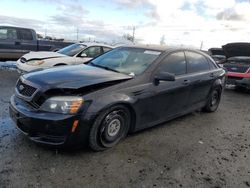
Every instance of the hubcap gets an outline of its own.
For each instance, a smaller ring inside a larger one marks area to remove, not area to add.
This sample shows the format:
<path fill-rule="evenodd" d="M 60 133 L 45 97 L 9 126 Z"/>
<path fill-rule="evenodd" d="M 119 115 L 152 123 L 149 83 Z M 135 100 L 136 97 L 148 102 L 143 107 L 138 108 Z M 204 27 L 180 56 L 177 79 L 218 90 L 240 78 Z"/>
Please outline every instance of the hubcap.
<path fill-rule="evenodd" d="M 110 137 L 113 137 L 117 135 L 121 127 L 121 123 L 119 119 L 115 119 L 113 120 L 108 124 L 107 128 L 107 132 Z"/>
<path fill-rule="evenodd" d="M 212 99 L 212 103 L 211 101 L 212 106 L 216 105 L 218 100 L 218 94 L 216 93 L 214 93 Z"/>

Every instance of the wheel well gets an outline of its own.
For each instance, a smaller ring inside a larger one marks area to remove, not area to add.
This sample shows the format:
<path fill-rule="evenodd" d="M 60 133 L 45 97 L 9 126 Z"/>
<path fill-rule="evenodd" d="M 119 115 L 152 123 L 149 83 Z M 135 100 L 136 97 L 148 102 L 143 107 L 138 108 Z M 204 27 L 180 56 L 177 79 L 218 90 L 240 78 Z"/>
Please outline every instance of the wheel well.
<path fill-rule="evenodd" d="M 120 103 L 120 105 L 122 105 L 128 108 L 131 116 L 131 123 L 129 128 L 129 132 L 132 132 L 134 130 L 136 122 L 136 115 L 135 111 L 130 104 L 124 103 Z"/>
<path fill-rule="evenodd" d="M 127 108 L 128 108 L 129 111 L 131 116 L 131 123 L 129 129 L 129 134 L 131 131 L 132 133 L 135 127 L 136 121 L 136 115 L 135 111 L 130 104 L 126 103 L 124 103 L 120 102 L 122 103 L 118 103 L 112 104 L 113 105 L 106 107 L 108 108 L 104 108 L 104 109 L 100 111 L 103 111 L 109 108 L 114 106 L 121 105 Z"/>

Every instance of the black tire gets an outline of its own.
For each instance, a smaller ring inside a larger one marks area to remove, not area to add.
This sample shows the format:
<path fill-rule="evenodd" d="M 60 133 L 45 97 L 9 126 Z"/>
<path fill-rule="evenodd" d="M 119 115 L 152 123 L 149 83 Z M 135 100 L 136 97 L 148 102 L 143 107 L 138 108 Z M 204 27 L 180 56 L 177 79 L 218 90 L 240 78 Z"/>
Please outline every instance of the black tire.
<path fill-rule="evenodd" d="M 101 151 L 112 147 L 116 145 L 121 139 L 125 138 L 128 132 L 130 126 L 131 120 L 131 116 L 130 112 L 128 108 L 122 105 L 115 105 L 117 106 L 113 106 L 106 110 L 101 113 L 96 119 L 90 131 L 89 140 L 89 147 L 95 151 Z"/>
<path fill-rule="evenodd" d="M 208 112 L 214 112 L 216 111 L 218 107 L 220 102 L 221 96 L 222 91 L 221 88 L 217 87 L 213 89 L 209 95 L 208 100 L 204 108 L 203 107 L 203 111 Z"/>

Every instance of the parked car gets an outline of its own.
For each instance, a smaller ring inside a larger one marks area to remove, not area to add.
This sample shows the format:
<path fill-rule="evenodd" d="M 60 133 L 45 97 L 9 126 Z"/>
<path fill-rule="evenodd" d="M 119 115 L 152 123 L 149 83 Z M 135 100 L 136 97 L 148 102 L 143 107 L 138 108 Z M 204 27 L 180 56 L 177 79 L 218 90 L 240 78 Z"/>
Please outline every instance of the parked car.
<path fill-rule="evenodd" d="M 226 59 L 225 54 L 222 48 L 210 48 L 208 51 L 209 55 L 213 58 L 216 63 L 219 64 Z"/>
<path fill-rule="evenodd" d="M 19 129 L 27 135 L 32 140 L 38 143 L 57 146 L 67 146 L 88 144 L 94 150 L 103 150 L 114 146 L 129 133 L 147 128 L 199 109 L 214 113 L 218 107 L 225 80 L 225 70 L 219 67 L 208 55 L 195 50 L 163 47 L 139 46 L 129 46 L 114 49 L 92 60 L 88 64 L 56 68 L 27 74 L 20 77 L 15 88 L 15 94 L 11 97 L 10 114 Z"/>
<path fill-rule="evenodd" d="M 113 47 L 108 45 L 97 43 L 77 43 L 66 47 L 56 52 L 31 52 L 21 57 L 17 62 L 17 67 L 19 72 L 22 73 L 26 73 L 32 71 L 41 70 L 57 66 L 66 65 L 75 65 L 84 63 L 112 49 Z"/>
<path fill-rule="evenodd" d="M 227 69 L 227 84 L 230 85 L 235 85 L 236 89 L 242 89 L 242 88 L 246 89 L 250 89 L 250 43 L 230 43 L 223 46 L 223 49 L 226 55 L 226 59 L 222 64 L 225 69 Z"/>
<path fill-rule="evenodd" d="M 4 26 L 0 26 L 0 60 L 17 60 L 23 55 L 31 51 L 56 51 L 62 48 L 71 44 L 74 44 L 71 42 L 63 42 L 44 40 L 38 40 L 35 30 L 31 29 L 18 27 Z"/>

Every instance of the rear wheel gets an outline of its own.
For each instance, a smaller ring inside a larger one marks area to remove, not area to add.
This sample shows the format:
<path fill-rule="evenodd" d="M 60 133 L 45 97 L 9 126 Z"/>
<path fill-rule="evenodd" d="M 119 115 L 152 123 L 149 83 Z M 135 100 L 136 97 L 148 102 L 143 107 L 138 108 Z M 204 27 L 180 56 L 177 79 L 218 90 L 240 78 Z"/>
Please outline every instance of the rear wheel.
<path fill-rule="evenodd" d="M 219 105 L 221 97 L 221 89 L 219 88 L 214 88 L 210 94 L 206 105 L 203 109 L 203 111 L 209 112 L 213 112 L 216 111 Z"/>
<path fill-rule="evenodd" d="M 127 135 L 129 128 L 131 120 L 131 118 L 130 111 L 125 106 L 121 105 L 116 105 L 106 110 L 99 115 L 96 119 L 91 129 L 89 139 L 89 144 L 92 149 L 96 151 L 100 151 L 109 148 L 113 147 L 115 145 L 122 139 Z"/>

